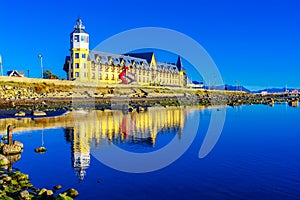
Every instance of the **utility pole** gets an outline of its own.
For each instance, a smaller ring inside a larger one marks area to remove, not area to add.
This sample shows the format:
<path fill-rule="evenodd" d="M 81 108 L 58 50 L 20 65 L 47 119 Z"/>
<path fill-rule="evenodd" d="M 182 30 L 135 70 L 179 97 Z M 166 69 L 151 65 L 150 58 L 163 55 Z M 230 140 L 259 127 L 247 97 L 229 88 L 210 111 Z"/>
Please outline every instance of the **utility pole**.
<path fill-rule="evenodd" d="M 38 57 L 40 60 L 41 76 L 42 79 L 43 77 L 43 66 L 42 57 L 43 59 L 42 54 L 39 54 Z"/>
<path fill-rule="evenodd" d="M 1 76 L 3 76 L 3 72 L 2 61 L 2 56 L 0 54 L 0 64 Z"/>

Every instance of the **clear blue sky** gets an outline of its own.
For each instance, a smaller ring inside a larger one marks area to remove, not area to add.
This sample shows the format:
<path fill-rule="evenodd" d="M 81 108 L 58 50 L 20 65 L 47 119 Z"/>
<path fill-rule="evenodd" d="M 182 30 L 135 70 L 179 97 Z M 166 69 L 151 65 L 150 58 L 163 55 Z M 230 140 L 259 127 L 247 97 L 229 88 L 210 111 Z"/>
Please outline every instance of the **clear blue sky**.
<path fill-rule="evenodd" d="M 182 0 L 164 1 L 160 0 L 146 1 L 132 1 L 128 0 L 120 1 L 111 0 L 107 1 L 93 0 L 80 1 L 76 0 L 68 1 L 2 1 L 0 7 L 1 26 L 0 31 L 0 53 L 3 58 L 3 64 L 4 70 L 15 69 L 26 71 L 30 68 L 30 77 L 36 77 L 40 75 L 39 61 L 37 57 L 39 53 L 43 54 L 44 68 L 49 69 L 61 77 L 66 77 L 62 69 L 65 57 L 69 52 L 69 35 L 72 31 L 76 20 L 80 15 L 90 36 L 90 47 L 94 48 L 100 42 L 117 33 L 133 28 L 154 26 L 168 28 L 181 32 L 193 38 L 205 48 L 217 65 L 226 83 L 234 85 L 236 80 L 249 88 L 281 87 L 300 87 L 299 77 L 300 73 L 300 16 L 299 12 L 300 4 L 299 0 L 287 0 L 283 1 L 275 0 L 235 0 Z"/>

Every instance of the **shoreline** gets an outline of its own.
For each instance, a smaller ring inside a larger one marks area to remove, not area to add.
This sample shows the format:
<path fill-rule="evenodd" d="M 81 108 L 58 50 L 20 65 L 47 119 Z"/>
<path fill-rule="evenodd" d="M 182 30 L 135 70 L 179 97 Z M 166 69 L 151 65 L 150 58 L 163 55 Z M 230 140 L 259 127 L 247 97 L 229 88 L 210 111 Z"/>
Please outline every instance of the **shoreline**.
<path fill-rule="evenodd" d="M 237 106 L 247 104 L 261 104 L 272 105 L 283 102 L 299 102 L 300 98 L 300 93 L 260 94 L 255 94 L 238 91 L 216 90 L 195 89 L 178 87 L 152 86 L 130 85 L 117 84 L 115 85 L 91 84 L 72 81 L 51 80 L 45 79 L 22 78 L 0 77 L 0 109 L 10 111 L 15 110 L 27 112 L 36 110 L 48 112 L 59 110 L 88 109 L 105 110 L 109 109 L 130 110 L 135 109 L 139 111 L 154 106 L 159 105 L 164 107 L 169 106 L 203 106 L 220 105 Z M 294 103 L 295 107 L 299 103 Z"/>
<path fill-rule="evenodd" d="M 66 97 L 62 98 L 44 98 L 32 100 L 33 99 L 22 99 L 8 100 L 0 99 L 0 110 L 6 110 L 9 114 L 9 110 L 25 111 L 28 116 L 28 111 L 38 110 L 50 112 L 52 111 L 63 110 L 84 109 L 86 108 L 99 110 L 110 109 L 115 106 L 126 105 L 130 107 L 143 107 L 145 108 L 157 105 L 164 106 L 203 106 L 220 105 L 237 106 L 247 104 L 266 104 L 271 105 L 276 103 L 300 101 L 300 96 L 289 96 L 282 94 L 272 94 L 261 96 L 263 95 L 245 93 L 243 94 L 236 94 L 218 93 L 218 91 L 208 92 L 205 95 L 201 94 L 184 94 L 180 96 L 175 95 L 164 96 L 142 97 L 112 96 L 104 98 L 89 97 L 79 98 Z"/>

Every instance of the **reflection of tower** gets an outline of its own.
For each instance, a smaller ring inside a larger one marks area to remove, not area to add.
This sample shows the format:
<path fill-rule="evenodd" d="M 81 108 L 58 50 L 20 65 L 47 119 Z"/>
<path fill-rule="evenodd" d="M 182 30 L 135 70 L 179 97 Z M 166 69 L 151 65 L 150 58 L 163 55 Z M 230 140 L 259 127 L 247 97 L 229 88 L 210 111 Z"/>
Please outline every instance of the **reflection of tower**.
<path fill-rule="evenodd" d="M 81 125 L 77 126 L 79 127 L 73 128 L 67 128 L 73 130 L 68 130 L 68 132 L 72 134 L 72 163 L 77 175 L 79 179 L 79 180 L 83 180 L 86 173 L 86 169 L 89 167 L 90 163 L 90 149 L 88 137 L 86 137 L 85 132 L 85 127 Z"/>

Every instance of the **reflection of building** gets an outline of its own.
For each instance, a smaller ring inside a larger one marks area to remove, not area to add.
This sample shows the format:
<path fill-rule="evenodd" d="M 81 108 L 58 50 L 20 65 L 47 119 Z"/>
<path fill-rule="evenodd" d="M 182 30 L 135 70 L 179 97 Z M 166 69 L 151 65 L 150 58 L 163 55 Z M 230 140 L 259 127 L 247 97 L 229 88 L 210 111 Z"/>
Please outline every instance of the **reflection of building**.
<path fill-rule="evenodd" d="M 66 133 L 65 135 L 67 140 L 71 139 L 72 151 L 72 164 L 76 172 L 77 177 L 78 175 L 79 180 L 83 180 L 86 173 L 86 169 L 89 167 L 90 163 L 90 146 L 88 142 L 88 137 L 86 137 L 85 132 L 87 131 L 81 130 L 77 130 L 77 127 L 72 128 L 68 127 L 67 129 L 66 127 Z"/>
<path fill-rule="evenodd" d="M 100 111 L 92 111 L 86 114 L 77 113 L 73 113 L 73 126 L 65 129 L 65 139 L 71 143 L 72 149 L 72 163 L 77 175 L 80 180 L 83 180 L 86 172 L 84 171 L 89 167 L 90 161 L 90 148 L 94 148 L 94 147 L 112 143 L 117 144 L 121 143 L 148 144 L 153 147 L 156 142 L 157 134 L 172 133 L 177 134 L 180 139 L 186 116 L 186 110 L 178 108 L 150 108 L 147 112 L 139 113 L 130 113 L 126 115 L 119 111 L 106 112 Z"/>
<path fill-rule="evenodd" d="M 70 36 L 70 49 L 71 55 L 66 57 L 66 58 L 63 70 L 66 71 L 68 80 L 78 80 L 82 82 L 105 83 L 107 84 L 128 83 L 134 82 L 140 85 L 153 85 L 176 86 L 186 86 L 186 76 L 185 71 L 182 66 L 181 58 L 179 56 L 176 64 L 163 63 L 157 62 L 153 52 L 147 53 L 138 53 L 122 55 L 118 55 L 90 50 L 89 49 L 89 35 L 85 32 L 85 28 L 82 23 L 81 19 L 78 19 L 73 31 Z"/>

